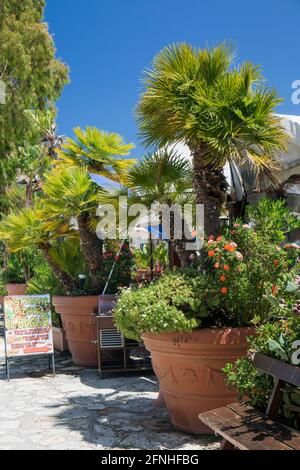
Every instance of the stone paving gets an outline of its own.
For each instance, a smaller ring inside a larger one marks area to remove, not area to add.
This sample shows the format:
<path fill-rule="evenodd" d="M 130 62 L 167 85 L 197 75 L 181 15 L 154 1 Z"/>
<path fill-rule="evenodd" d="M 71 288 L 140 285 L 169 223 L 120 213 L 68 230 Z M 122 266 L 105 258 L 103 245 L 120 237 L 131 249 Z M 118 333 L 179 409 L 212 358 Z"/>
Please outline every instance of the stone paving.
<path fill-rule="evenodd" d="M 82 450 L 86 449 L 105 450 L 145 449 L 150 450 L 209 450 L 218 448 L 218 442 L 215 437 L 207 436 L 196 437 L 178 432 L 169 425 L 164 432 L 154 432 L 149 426 L 149 422 L 164 419 L 168 422 L 167 410 L 154 406 L 157 395 L 157 382 L 153 374 L 120 376 L 114 375 L 101 380 L 97 371 L 73 366 L 69 356 L 56 356 L 57 374 L 55 378 L 48 371 L 48 358 L 26 358 L 11 364 L 11 382 L 6 381 L 4 362 L 4 350 L 3 329 L 0 330 L 0 450 Z"/>

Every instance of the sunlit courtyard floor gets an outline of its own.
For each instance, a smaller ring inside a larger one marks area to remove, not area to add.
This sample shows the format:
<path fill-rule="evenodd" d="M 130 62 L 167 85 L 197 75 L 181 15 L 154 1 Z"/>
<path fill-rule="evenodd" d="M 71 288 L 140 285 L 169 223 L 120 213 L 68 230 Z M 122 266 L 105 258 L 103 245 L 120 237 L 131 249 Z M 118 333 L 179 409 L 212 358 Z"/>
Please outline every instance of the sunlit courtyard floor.
<path fill-rule="evenodd" d="M 143 376 L 136 375 L 110 376 L 101 380 L 96 370 L 84 369 L 73 365 L 69 357 L 63 356 L 56 356 L 57 376 L 53 377 L 48 371 L 48 358 L 27 358 L 16 361 L 11 365 L 11 381 L 7 383 L 4 364 L 4 350 L 3 327 L 0 323 L 0 358 L 1 362 L 0 377 L 0 450 L 21 449 L 51 450 L 56 449 L 141 449 L 154 450 L 158 449 L 187 450 L 216 449 L 219 445 L 216 438 L 208 436 L 195 437 L 177 432 L 170 426 L 162 432 L 153 431 L 152 423 L 169 420 L 167 410 L 154 406 L 158 387 L 155 377 L 149 373 Z"/>

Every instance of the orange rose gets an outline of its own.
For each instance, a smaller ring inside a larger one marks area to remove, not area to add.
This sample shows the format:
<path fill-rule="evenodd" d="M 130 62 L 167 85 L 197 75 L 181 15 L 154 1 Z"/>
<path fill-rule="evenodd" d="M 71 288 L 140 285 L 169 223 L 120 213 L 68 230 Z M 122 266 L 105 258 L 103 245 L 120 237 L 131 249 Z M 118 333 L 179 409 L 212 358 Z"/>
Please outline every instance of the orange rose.
<path fill-rule="evenodd" d="M 225 282 L 227 279 L 227 278 L 224 274 L 220 276 L 220 280 L 221 282 Z"/>
<path fill-rule="evenodd" d="M 222 287 L 220 290 L 220 291 L 223 295 L 227 295 L 228 291 L 228 288 L 226 287 Z"/>
<path fill-rule="evenodd" d="M 272 288 L 272 294 L 275 295 L 277 294 L 278 288 L 276 285 L 273 285 Z"/>
<path fill-rule="evenodd" d="M 218 236 L 216 240 L 218 242 L 222 241 L 223 239 L 223 237 L 222 236 Z"/>
<path fill-rule="evenodd" d="M 219 269 L 220 268 L 220 264 L 218 262 L 216 263 L 215 263 L 214 267 L 215 269 Z"/>
<path fill-rule="evenodd" d="M 228 265 L 224 265 L 224 270 L 226 271 L 230 271 L 230 266 Z"/>
<path fill-rule="evenodd" d="M 275 259 L 277 260 L 274 260 L 274 266 L 277 267 L 279 266 L 279 260 Z"/>
<path fill-rule="evenodd" d="M 212 235 L 210 235 L 208 239 L 208 240 L 213 241 L 215 240 L 215 237 Z"/>
<path fill-rule="evenodd" d="M 212 250 L 208 252 L 208 256 L 210 257 L 214 257 L 215 255 L 215 251 Z"/>

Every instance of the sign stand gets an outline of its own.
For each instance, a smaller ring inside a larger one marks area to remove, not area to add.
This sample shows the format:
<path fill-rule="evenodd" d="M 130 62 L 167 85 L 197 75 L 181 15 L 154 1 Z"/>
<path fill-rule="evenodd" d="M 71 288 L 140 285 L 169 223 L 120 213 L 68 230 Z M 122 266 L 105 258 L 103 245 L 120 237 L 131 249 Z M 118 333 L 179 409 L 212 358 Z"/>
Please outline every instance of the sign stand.
<path fill-rule="evenodd" d="M 48 367 L 49 371 L 52 370 L 53 374 L 53 378 L 57 377 L 56 376 L 55 362 L 55 358 L 54 354 L 50 354 L 52 355 L 48 355 Z M 10 369 L 9 358 L 6 356 L 5 360 L 7 380 L 9 383 L 10 379 Z M 14 356 L 14 359 L 23 358 L 25 357 L 23 356 Z"/>

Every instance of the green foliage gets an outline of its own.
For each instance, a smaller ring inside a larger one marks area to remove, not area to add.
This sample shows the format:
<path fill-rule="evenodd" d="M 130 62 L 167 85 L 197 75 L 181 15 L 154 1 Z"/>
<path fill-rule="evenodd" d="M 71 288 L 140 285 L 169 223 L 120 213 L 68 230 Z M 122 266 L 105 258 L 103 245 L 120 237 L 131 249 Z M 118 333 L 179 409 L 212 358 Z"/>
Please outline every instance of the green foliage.
<path fill-rule="evenodd" d="M 0 106 L 0 152 L 5 151 L 15 144 L 20 144 L 26 139 L 31 130 L 29 121 L 24 112 L 29 109 L 45 110 L 48 104 L 56 100 L 60 95 L 62 88 L 68 80 L 68 70 L 59 60 L 55 59 L 55 49 L 52 37 L 49 33 L 47 27 L 43 20 L 44 1 L 26 0 L 20 1 L 2 0 L 0 16 L 0 75 L 6 86 L 6 104 Z"/>
<path fill-rule="evenodd" d="M 86 275 L 86 268 L 84 262 L 83 254 L 81 249 L 80 242 L 78 238 L 62 238 L 53 244 L 49 250 L 49 254 L 54 263 L 62 269 L 66 273 L 75 280 L 79 280 L 79 275 Z"/>
<path fill-rule="evenodd" d="M 70 232 L 70 226 L 63 220 L 58 218 L 51 220 L 48 212 L 46 212 L 41 200 L 34 205 L 10 212 L 1 222 L 0 227 L 0 237 L 7 245 L 11 252 L 16 252 L 21 251 L 29 247 L 41 247 L 62 236 L 66 232 Z"/>
<path fill-rule="evenodd" d="M 123 139 L 119 134 L 106 132 L 93 127 L 87 127 L 85 131 L 79 128 L 75 128 L 74 131 L 76 138 L 75 140 L 68 138 L 64 144 L 63 149 L 57 151 L 59 156 L 65 164 L 82 166 L 87 167 L 90 172 L 99 174 L 115 181 L 120 181 L 126 172 L 127 169 L 135 163 L 134 159 L 117 158 L 127 156 L 134 147 L 134 144 L 126 144 Z"/>
<path fill-rule="evenodd" d="M 115 310 L 115 318 L 118 329 L 123 332 L 126 337 L 138 340 L 143 332 L 157 333 L 175 331 L 190 331 L 196 327 L 198 323 L 193 317 L 198 309 L 198 303 L 196 291 L 194 284 L 194 279 L 184 274 L 178 273 L 170 273 L 149 286 L 123 290 Z"/>
<path fill-rule="evenodd" d="M 0 105 L 0 212 L 7 210 L 7 199 L 5 195 L 6 185 L 14 181 L 18 166 L 18 162 L 11 153 L 36 137 L 36 131 L 25 111 L 34 109 L 38 110 L 41 114 L 46 113 L 60 95 L 63 87 L 68 82 L 68 69 L 64 64 L 55 58 L 55 48 L 52 37 L 48 31 L 47 25 L 43 20 L 43 15 L 45 3 L 43 0 L 1 0 L 0 19 L 0 78 L 4 82 L 6 90 L 6 103 Z M 13 164 L 10 163 L 9 159 L 13 159 Z"/>
<path fill-rule="evenodd" d="M 36 247 L 29 247 L 29 246 L 21 252 L 6 254 L 5 261 L 0 271 L 0 284 L 4 285 L 8 283 L 17 283 L 25 284 L 32 276 L 34 272 L 36 265 L 43 261 L 43 257 L 39 251 Z"/>
<path fill-rule="evenodd" d="M 39 263 L 34 266 L 33 274 L 31 278 L 27 284 L 27 294 L 37 295 L 44 294 L 59 295 L 64 293 L 63 289 L 57 278 L 54 275 L 48 263 L 43 260 Z"/>
<path fill-rule="evenodd" d="M 238 360 L 233 364 L 228 364 L 223 370 L 226 376 L 226 381 L 229 388 L 235 388 L 239 393 L 239 400 L 245 399 L 245 397 L 248 397 L 251 405 L 260 410 L 265 411 L 268 400 L 273 383 L 272 379 L 264 374 L 259 374 L 248 359 L 243 358 Z"/>
<path fill-rule="evenodd" d="M 293 257 L 295 253 L 278 246 L 263 238 L 248 226 L 236 223 L 233 231 L 226 231 L 225 235 L 209 241 L 204 245 L 204 253 L 199 267 L 201 272 L 199 275 L 206 279 L 206 288 L 202 289 L 200 296 L 202 300 L 202 312 L 206 312 L 208 319 L 214 324 L 238 326 L 245 326 L 266 321 L 271 313 L 272 308 L 266 294 L 271 291 L 278 297 L 287 295 L 286 290 L 287 283 L 295 276 L 291 269 L 295 261 Z"/>
<path fill-rule="evenodd" d="M 247 215 L 249 219 L 255 226 L 255 231 L 263 237 L 275 243 L 284 242 L 286 234 L 296 228 L 300 228 L 300 221 L 286 208 L 285 201 L 279 200 L 261 199 L 257 206 L 249 206 L 247 210 Z"/>
<path fill-rule="evenodd" d="M 153 154 L 145 156 L 143 160 L 129 170 L 126 183 L 133 192 L 132 199 L 135 195 L 137 201 L 142 201 L 148 207 L 157 202 L 170 206 L 175 203 L 186 202 L 195 198 L 192 191 L 193 185 L 193 181 L 192 168 L 190 162 L 182 157 L 172 150 L 161 149 Z"/>
<path fill-rule="evenodd" d="M 300 339 L 300 315 L 294 315 L 290 310 L 287 318 L 278 319 L 273 323 L 267 323 L 257 328 L 256 336 L 249 339 L 250 346 L 250 357 L 248 358 L 239 359 L 236 363 L 227 365 L 224 370 L 228 387 L 237 389 L 241 398 L 247 397 L 251 405 L 265 411 L 274 383 L 273 378 L 255 369 L 250 358 L 255 352 L 260 352 L 266 355 L 288 363 L 292 363 L 292 355 L 295 351 L 293 343 Z M 294 414 L 291 409 L 291 405 L 295 395 L 299 392 L 295 387 L 288 387 L 284 392 L 284 401 L 281 407 L 280 413 L 282 418 L 289 420 L 289 424 L 296 426 L 299 421 L 299 411 L 295 413 L 296 410 L 294 402 Z"/>
<path fill-rule="evenodd" d="M 26 255 L 25 257 L 19 254 L 11 254 L 7 259 L 5 268 L 2 269 L 0 274 L 1 280 L 1 284 L 4 285 L 10 283 L 23 284 L 26 282 L 25 275 L 24 266 L 24 262 L 26 259 Z"/>
<path fill-rule="evenodd" d="M 148 269 L 150 266 L 151 252 L 149 244 L 147 244 L 141 249 L 134 249 L 134 256 L 135 264 L 138 269 Z M 166 243 L 160 243 L 155 245 L 153 249 L 153 258 L 154 266 L 158 266 L 166 268 L 168 264 L 168 249 Z"/>
<path fill-rule="evenodd" d="M 97 195 L 98 187 L 90 178 L 86 168 L 73 166 L 57 166 L 45 178 L 45 183 L 43 186 L 44 198 L 46 209 L 53 216 L 64 216 L 65 219 L 78 216 L 85 212 L 96 211 L 97 205 Z"/>
<path fill-rule="evenodd" d="M 282 316 L 280 298 L 286 299 L 286 309 L 290 309 L 298 292 L 294 293 L 293 281 L 295 277 L 295 253 L 266 240 L 246 225 L 235 224 L 234 230 L 216 238 L 211 237 L 204 245 L 200 262 L 196 269 L 166 274 L 149 286 L 123 292 L 116 307 L 116 316 L 119 327 L 124 333 L 136 337 L 145 332 L 175 331 L 179 328 L 190 329 L 192 324 L 204 327 L 222 327 L 226 326 L 239 327 L 264 324 L 272 317 Z M 174 315 L 174 321 L 172 321 L 171 310 Z"/>

